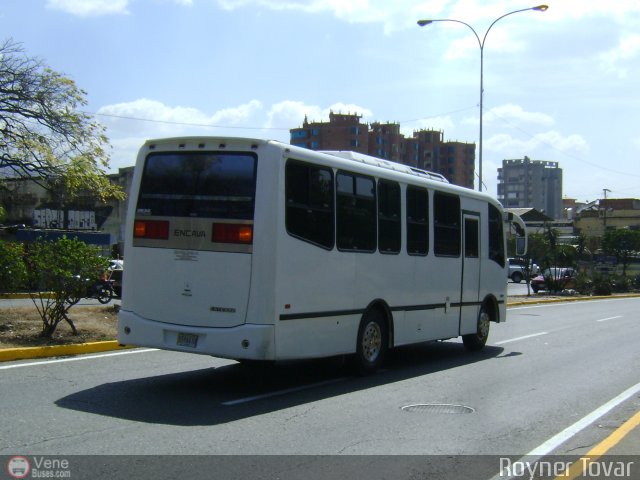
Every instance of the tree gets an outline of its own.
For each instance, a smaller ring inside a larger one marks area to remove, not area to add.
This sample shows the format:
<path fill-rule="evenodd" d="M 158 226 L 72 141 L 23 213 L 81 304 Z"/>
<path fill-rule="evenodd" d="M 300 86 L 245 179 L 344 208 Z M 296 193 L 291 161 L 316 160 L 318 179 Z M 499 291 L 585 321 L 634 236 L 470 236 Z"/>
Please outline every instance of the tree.
<path fill-rule="evenodd" d="M 0 45 L 0 177 L 8 177 L 30 179 L 49 189 L 50 182 L 63 180 L 68 194 L 73 195 L 82 190 L 89 190 L 96 193 L 101 200 L 124 197 L 120 188 L 110 183 L 106 175 L 109 160 L 107 140 L 104 127 L 78 109 L 87 103 L 84 92 L 70 79 L 48 67 L 43 61 L 26 56 L 20 44 L 10 39 Z"/>
<path fill-rule="evenodd" d="M 627 229 L 607 230 L 602 239 L 602 249 L 607 254 L 614 255 L 623 268 L 622 276 L 626 275 L 627 268 L 634 253 L 640 252 L 640 231 Z"/>
<path fill-rule="evenodd" d="M 73 322 L 68 316 L 68 311 L 78 300 L 86 295 L 87 288 L 99 279 L 100 273 L 106 269 L 108 262 L 105 258 L 100 256 L 98 248 L 84 243 L 77 239 L 63 238 L 56 241 L 39 240 L 29 245 L 26 263 L 30 283 L 36 287 L 36 293 L 31 293 L 31 298 L 43 322 L 41 336 L 51 338 L 59 323 L 64 320 L 71 326 L 73 333 L 77 335 L 77 330 Z"/>

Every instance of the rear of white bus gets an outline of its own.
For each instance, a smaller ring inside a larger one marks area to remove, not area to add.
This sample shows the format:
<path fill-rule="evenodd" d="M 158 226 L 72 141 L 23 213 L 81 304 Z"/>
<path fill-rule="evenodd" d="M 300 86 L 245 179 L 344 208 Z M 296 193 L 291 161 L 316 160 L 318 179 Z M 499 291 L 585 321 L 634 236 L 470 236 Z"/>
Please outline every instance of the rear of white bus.
<path fill-rule="evenodd" d="M 258 141 L 238 141 L 234 146 L 219 139 L 208 137 L 149 141 L 140 149 L 130 195 L 125 243 L 125 266 L 122 307 L 119 316 L 118 339 L 121 344 L 152 347 L 232 358 L 273 359 L 273 325 L 250 324 L 246 322 L 252 271 L 254 224 L 258 162 Z"/>

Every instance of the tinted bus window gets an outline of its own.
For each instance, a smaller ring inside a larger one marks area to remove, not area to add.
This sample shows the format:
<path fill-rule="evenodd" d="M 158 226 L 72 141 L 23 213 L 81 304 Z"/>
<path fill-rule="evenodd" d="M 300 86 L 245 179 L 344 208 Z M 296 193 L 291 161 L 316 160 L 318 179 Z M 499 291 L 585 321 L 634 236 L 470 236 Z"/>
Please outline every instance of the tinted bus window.
<path fill-rule="evenodd" d="M 464 227 L 465 237 L 464 246 L 465 244 L 465 257 L 470 258 L 479 258 L 479 225 L 477 219 L 466 218 Z"/>
<path fill-rule="evenodd" d="M 411 255 L 427 255 L 429 248 L 429 217 L 428 190 L 418 187 L 408 186 L 406 193 L 406 207 L 407 239 L 407 252 Z"/>
<path fill-rule="evenodd" d="M 503 226 L 503 220 L 500 211 L 493 205 L 489 204 L 488 208 L 489 212 L 489 258 L 497 263 L 503 268 L 505 265 L 504 239 Z"/>
<path fill-rule="evenodd" d="M 376 196 L 375 183 L 373 178 L 342 172 L 338 172 L 336 177 L 337 191 L 336 197 L 337 201 L 336 225 L 337 231 L 337 245 L 339 249 L 372 252 L 376 249 Z"/>
<path fill-rule="evenodd" d="M 401 246 L 401 195 L 399 183 L 380 180 L 378 183 L 378 220 L 379 250 L 383 253 L 399 253 Z"/>
<path fill-rule="evenodd" d="M 285 183 L 286 208 L 285 217 L 286 228 L 288 233 L 294 236 L 327 249 L 332 249 L 334 244 L 334 227 L 333 174 L 332 170 L 296 161 L 288 161 L 286 166 Z"/>
<path fill-rule="evenodd" d="M 149 154 L 144 166 L 137 205 L 137 214 L 157 216 L 219 218 L 228 219 L 253 219 L 254 211 L 256 176 L 256 155 L 248 153 L 185 152 L 175 153 L 159 153 Z"/>
<path fill-rule="evenodd" d="M 434 252 L 436 255 L 449 256 L 460 256 L 461 246 L 460 198 L 456 195 L 448 194 L 437 192 L 434 195 Z"/>

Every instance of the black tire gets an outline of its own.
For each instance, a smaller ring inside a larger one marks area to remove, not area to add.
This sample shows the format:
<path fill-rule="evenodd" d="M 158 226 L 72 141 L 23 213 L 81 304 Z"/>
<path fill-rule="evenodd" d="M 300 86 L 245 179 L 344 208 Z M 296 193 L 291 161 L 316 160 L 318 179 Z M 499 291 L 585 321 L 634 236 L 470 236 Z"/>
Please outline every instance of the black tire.
<path fill-rule="evenodd" d="M 511 277 L 513 282 L 516 283 L 521 283 L 521 282 L 523 279 L 523 274 L 519 272 L 514 272 Z"/>
<path fill-rule="evenodd" d="M 531 285 L 531 287 L 534 293 L 538 293 L 539 289 L 540 288 L 534 285 Z"/>
<path fill-rule="evenodd" d="M 357 339 L 356 353 L 354 360 L 354 366 L 357 373 L 361 375 L 365 375 L 370 374 L 376 371 L 384 361 L 388 347 L 388 342 L 389 334 L 386 319 L 383 313 L 377 309 L 373 309 L 366 312 L 360 323 Z"/>
<path fill-rule="evenodd" d="M 107 287 L 103 286 L 98 288 L 97 293 L 97 298 L 100 304 L 106 304 L 110 302 L 112 298 L 113 294 L 113 290 Z"/>
<path fill-rule="evenodd" d="M 463 335 L 462 338 L 464 347 L 469 351 L 480 351 L 485 345 L 489 335 L 491 317 L 485 305 L 482 305 L 478 314 L 477 325 L 477 329 L 476 333 Z"/>

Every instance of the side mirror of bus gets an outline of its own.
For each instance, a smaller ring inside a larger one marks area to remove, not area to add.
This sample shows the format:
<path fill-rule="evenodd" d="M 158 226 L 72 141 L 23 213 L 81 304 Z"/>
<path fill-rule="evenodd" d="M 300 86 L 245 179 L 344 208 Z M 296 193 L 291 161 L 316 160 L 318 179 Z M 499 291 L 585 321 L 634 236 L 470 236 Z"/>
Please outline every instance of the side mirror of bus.
<path fill-rule="evenodd" d="M 525 255 L 527 251 L 528 243 L 527 239 L 526 226 L 524 222 L 520 217 L 516 215 L 509 211 L 506 216 L 508 223 L 511 228 L 511 232 L 515 233 L 516 243 L 516 256 L 520 257 Z"/>

